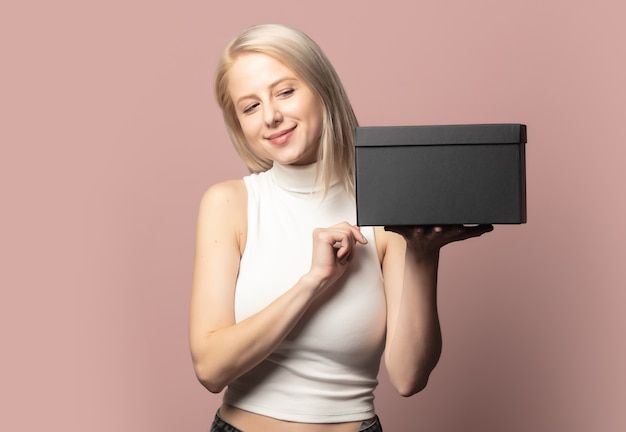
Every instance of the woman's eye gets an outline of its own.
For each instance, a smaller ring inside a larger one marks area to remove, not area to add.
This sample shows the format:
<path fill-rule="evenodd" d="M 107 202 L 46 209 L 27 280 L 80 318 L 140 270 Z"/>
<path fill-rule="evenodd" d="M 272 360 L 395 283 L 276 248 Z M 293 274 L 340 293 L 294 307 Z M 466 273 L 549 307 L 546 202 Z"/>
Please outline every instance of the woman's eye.
<path fill-rule="evenodd" d="M 289 96 L 294 93 L 295 90 L 293 89 L 287 89 L 280 92 L 279 91 L 279 96 L 285 97 Z"/>
<path fill-rule="evenodd" d="M 255 103 L 247 106 L 243 109 L 243 113 L 246 114 L 251 113 L 258 105 L 258 103 Z"/>

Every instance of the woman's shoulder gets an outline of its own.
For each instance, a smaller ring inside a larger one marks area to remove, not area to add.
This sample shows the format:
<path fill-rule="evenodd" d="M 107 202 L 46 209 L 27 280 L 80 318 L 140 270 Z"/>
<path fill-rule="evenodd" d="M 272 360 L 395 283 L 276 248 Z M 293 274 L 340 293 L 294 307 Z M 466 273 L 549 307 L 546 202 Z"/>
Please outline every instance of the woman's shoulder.
<path fill-rule="evenodd" d="M 205 197 L 211 197 L 230 196 L 232 197 L 240 195 L 245 195 L 246 191 L 245 183 L 243 179 L 235 179 L 231 180 L 227 180 L 216 183 L 208 187 L 204 194 Z"/>
<path fill-rule="evenodd" d="M 237 179 L 224 181 L 211 185 L 204 193 L 201 202 L 201 208 L 207 210 L 211 209 L 214 211 L 234 213 L 238 213 L 246 208 L 247 194 L 245 183 L 243 179 Z"/>

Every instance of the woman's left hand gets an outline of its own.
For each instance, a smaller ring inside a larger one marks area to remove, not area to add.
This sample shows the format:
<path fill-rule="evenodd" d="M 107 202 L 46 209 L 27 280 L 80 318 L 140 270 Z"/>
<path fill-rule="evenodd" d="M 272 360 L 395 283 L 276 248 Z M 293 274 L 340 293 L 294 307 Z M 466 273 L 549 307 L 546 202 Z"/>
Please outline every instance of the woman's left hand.
<path fill-rule="evenodd" d="M 493 230 L 493 225 L 489 224 L 480 224 L 476 225 L 447 225 L 435 226 L 431 225 L 421 226 L 385 226 L 384 230 L 394 232 L 403 236 L 407 243 L 407 247 L 412 249 L 417 253 L 423 255 L 428 255 L 437 251 L 445 245 L 453 242 L 465 240 L 473 237 L 477 237 Z"/>

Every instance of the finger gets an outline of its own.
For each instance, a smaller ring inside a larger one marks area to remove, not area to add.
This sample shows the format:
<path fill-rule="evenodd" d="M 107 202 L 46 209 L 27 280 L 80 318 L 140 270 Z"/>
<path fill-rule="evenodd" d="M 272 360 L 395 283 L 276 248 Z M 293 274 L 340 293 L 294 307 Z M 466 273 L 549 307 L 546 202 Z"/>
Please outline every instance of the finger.
<path fill-rule="evenodd" d="M 390 226 L 384 226 L 384 230 L 386 231 L 393 232 L 400 235 L 405 236 L 405 237 L 409 235 L 411 230 L 410 227 L 404 226 L 398 226 L 392 225 Z"/>
<path fill-rule="evenodd" d="M 476 237 L 493 230 L 493 225 L 489 224 L 480 224 L 476 225 L 463 225 L 458 228 L 458 234 L 460 238 L 465 239 Z"/>
<path fill-rule="evenodd" d="M 345 222 L 341 224 L 340 225 L 350 231 L 351 235 L 353 236 L 355 241 L 362 244 L 367 244 L 368 242 L 367 238 L 362 234 L 361 229 L 358 225 L 353 225 L 349 223 Z"/>
<path fill-rule="evenodd" d="M 366 244 L 368 243 L 368 239 L 361 233 L 360 229 L 359 229 L 355 238 L 358 242 L 362 244 Z"/>
<path fill-rule="evenodd" d="M 474 226 L 470 227 L 466 227 L 466 232 L 468 232 L 473 236 L 479 236 L 485 233 L 493 231 L 494 228 L 492 224 L 481 224 Z"/>
<path fill-rule="evenodd" d="M 414 237 L 419 238 L 429 234 L 434 231 L 440 232 L 444 229 L 441 226 L 437 227 L 430 225 L 407 225 L 405 226 L 384 226 L 385 231 L 394 232 L 401 235 L 406 238 Z"/>
<path fill-rule="evenodd" d="M 337 250 L 336 252 L 336 256 L 341 262 L 345 262 L 351 259 L 352 252 L 354 248 L 354 244 L 355 240 L 354 237 L 350 231 L 347 232 L 338 230 L 333 232 L 333 237 L 335 241 L 333 245 Z"/>
<path fill-rule="evenodd" d="M 337 256 L 336 254 L 338 261 L 342 264 L 344 264 L 352 260 L 353 254 L 353 249 L 351 248 L 342 248 L 337 251 Z"/>
<path fill-rule="evenodd" d="M 385 231 L 390 231 L 401 235 L 408 239 L 413 238 L 417 239 L 424 238 L 432 238 L 441 236 L 443 240 L 448 239 L 448 242 L 467 239 L 467 238 L 476 237 L 493 230 L 493 225 L 489 224 L 465 225 L 459 224 L 457 225 L 439 225 L 391 226 L 384 226 Z"/>

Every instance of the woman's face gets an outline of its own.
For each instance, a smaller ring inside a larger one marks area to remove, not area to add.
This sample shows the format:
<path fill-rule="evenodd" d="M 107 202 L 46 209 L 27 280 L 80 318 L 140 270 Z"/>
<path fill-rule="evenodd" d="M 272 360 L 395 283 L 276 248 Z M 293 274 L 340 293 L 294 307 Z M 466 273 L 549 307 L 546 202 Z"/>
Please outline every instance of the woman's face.
<path fill-rule="evenodd" d="M 304 165 L 316 162 L 322 127 L 322 105 L 307 85 L 289 68 L 272 57 L 258 53 L 249 53 L 238 56 L 228 74 L 229 90 L 241 128 L 250 148 L 257 156 L 284 164 Z"/>

